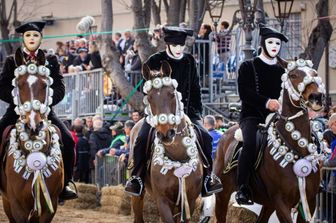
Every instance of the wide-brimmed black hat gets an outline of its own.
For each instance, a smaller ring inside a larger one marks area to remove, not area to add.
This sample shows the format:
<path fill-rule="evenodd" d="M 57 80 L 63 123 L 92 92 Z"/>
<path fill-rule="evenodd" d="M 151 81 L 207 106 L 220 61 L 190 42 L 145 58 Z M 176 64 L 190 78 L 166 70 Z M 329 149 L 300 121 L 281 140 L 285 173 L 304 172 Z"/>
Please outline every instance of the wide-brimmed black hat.
<path fill-rule="evenodd" d="M 17 33 L 25 33 L 27 31 L 37 31 L 41 33 L 46 23 L 41 21 L 36 21 L 34 22 L 28 22 L 17 27 L 15 30 Z"/>
<path fill-rule="evenodd" d="M 164 27 L 162 28 L 164 35 L 164 41 L 168 44 L 184 45 L 187 36 L 191 36 L 193 35 L 193 31 L 191 30 L 178 27 Z"/>
<path fill-rule="evenodd" d="M 285 42 L 288 42 L 288 37 L 283 34 L 277 30 L 273 28 L 269 27 L 262 26 L 261 28 L 260 26 L 260 36 L 264 37 L 263 38 L 263 39 L 272 38 L 270 37 L 279 38 L 281 40 Z"/>

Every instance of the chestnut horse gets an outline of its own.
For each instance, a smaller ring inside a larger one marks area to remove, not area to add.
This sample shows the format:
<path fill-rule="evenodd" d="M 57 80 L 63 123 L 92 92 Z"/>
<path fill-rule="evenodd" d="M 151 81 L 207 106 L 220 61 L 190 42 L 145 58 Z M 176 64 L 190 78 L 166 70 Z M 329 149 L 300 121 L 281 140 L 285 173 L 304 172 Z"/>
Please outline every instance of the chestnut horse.
<path fill-rule="evenodd" d="M 1 165 L 1 187 L 4 210 L 8 218 L 11 223 L 36 222 L 42 223 L 51 222 L 57 209 L 58 199 L 63 187 L 63 164 L 59 141 L 59 130 L 48 121 L 47 117 L 50 111 L 49 106 L 52 102 L 53 91 L 50 87 L 53 81 L 49 76 L 50 70 L 45 66 L 45 59 L 44 54 L 38 54 L 36 63 L 25 63 L 22 54 L 17 52 L 16 57 L 16 63 L 22 62 L 15 70 L 15 77 L 12 83 L 14 87 L 13 93 L 13 101 L 16 106 L 15 111 L 19 117 L 14 127 L 8 127 L 5 131 L 2 148 L 4 151 L 4 161 Z"/>
<path fill-rule="evenodd" d="M 251 178 L 250 185 L 253 195 L 254 201 L 262 205 L 262 209 L 257 222 L 267 222 L 271 214 L 275 211 L 281 223 L 286 223 L 293 222 L 291 215 L 291 210 L 296 207 L 300 201 L 304 211 L 304 217 L 300 214 L 298 214 L 297 222 L 303 222 L 310 221 L 311 215 L 315 209 L 315 201 L 319 188 L 320 177 L 317 164 L 319 157 L 315 142 L 322 139 L 312 139 L 312 131 L 316 131 L 315 126 L 311 127 L 307 110 L 311 109 L 315 111 L 322 109 L 322 100 L 325 89 L 320 77 L 317 77 L 317 73 L 312 67 L 312 62 L 300 59 L 288 64 L 286 72 L 282 75 L 282 91 L 279 99 L 282 105 L 281 112 L 277 114 L 277 121 L 271 121 L 266 134 L 268 134 L 266 147 L 264 150 L 260 165 Z M 238 144 L 236 131 L 239 127 L 234 125 L 222 137 L 218 146 L 214 168 L 215 175 L 220 176 L 224 186 L 224 190 L 216 195 L 216 217 L 218 222 L 226 222 L 226 215 L 231 194 L 237 189 L 236 181 L 237 171 L 236 165 L 232 162 L 232 158 L 236 145 Z"/>
<path fill-rule="evenodd" d="M 203 171 L 202 164 L 196 145 L 196 136 L 189 118 L 183 112 L 183 107 L 181 94 L 176 90 L 178 82 L 170 77 L 172 71 L 170 65 L 164 60 L 160 72 L 150 71 L 147 65 L 143 65 L 143 75 L 146 80 L 144 87 L 144 92 L 148 94 L 144 97 L 144 102 L 147 106 L 145 110 L 147 117 L 138 122 L 132 130 L 130 144 L 131 150 L 140 129 L 144 121 L 148 121 L 156 130 L 150 165 L 146 173 L 145 185 L 146 191 L 150 193 L 155 200 L 160 214 L 161 220 L 166 223 L 177 222 L 185 222 L 189 220 L 193 213 L 195 206 L 195 202 L 201 191 Z M 144 193 L 138 197 L 132 197 L 132 205 L 134 213 L 134 222 L 144 222 L 142 213 L 143 205 Z"/>

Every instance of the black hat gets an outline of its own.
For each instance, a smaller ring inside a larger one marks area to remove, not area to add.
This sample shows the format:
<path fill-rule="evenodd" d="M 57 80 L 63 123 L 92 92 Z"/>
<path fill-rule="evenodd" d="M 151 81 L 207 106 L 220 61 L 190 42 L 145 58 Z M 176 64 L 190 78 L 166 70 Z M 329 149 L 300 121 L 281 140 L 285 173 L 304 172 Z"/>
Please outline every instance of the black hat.
<path fill-rule="evenodd" d="M 18 33 L 25 33 L 27 31 L 37 31 L 41 33 L 46 23 L 44 22 L 28 22 L 26 23 L 21 25 L 16 28 L 15 31 Z"/>
<path fill-rule="evenodd" d="M 77 49 L 77 53 L 86 52 L 87 54 L 88 50 L 88 49 L 84 47 L 81 47 Z"/>
<path fill-rule="evenodd" d="M 272 38 L 270 37 L 278 38 L 283 41 L 286 42 L 288 42 L 288 40 L 287 36 L 286 36 L 275 29 L 274 28 L 261 26 L 260 29 L 260 35 L 264 38 L 262 39 Z"/>
<path fill-rule="evenodd" d="M 192 36 L 192 30 L 185 29 L 178 27 L 163 27 L 164 39 L 164 40 L 167 44 L 171 44 L 184 45 L 187 35 Z"/>

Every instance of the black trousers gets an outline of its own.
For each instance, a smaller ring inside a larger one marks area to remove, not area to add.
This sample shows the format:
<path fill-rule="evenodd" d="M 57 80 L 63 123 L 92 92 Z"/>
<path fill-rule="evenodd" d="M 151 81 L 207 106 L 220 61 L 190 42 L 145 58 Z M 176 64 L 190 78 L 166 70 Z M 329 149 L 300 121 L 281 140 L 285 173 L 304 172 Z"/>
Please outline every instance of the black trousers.
<path fill-rule="evenodd" d="M 145 173 L 145 163 L 149 158 L 147 153 L 146 155 L 146 148 L 148 137 L 149 132 L 151 128 L 151 126 L 145 121 L 142 126 L 140 130 L 134 146 L 134 167 L 132 171 L 132 175 L 140 176 L 142 179 Z M 201 144 L 202 148 L 204 154 L 207 159 L 209 164 L 209 169 L 208 167 L 207 172 L 211 172 L 212 170 L 212 160 L 211 156 L 212 152 L 212 138 L 210 134 L 208 132 L 198 121 L 199 120 L 190 120 L 194 123 L 193 124 L 198 126 L 202 135 L 204 144 L 202 146 Z"/>
<path fill-rule="evenodd" d="M 256 157 L 256 150 L 257 152 L 256 143 L 256 135 L 258 128 L 257 129 L 258 124 L 262 122 L 262 120 L 258 119 L 254 119 L 250 118 L 252 119 L 246 119 L 240 122 L 240 127 L 242 131 L 243 139 L 243 148 L 239 157 L 238 164 L 238 185 L 240 186 L 244 184 L 247 185 L 249 184 L 249 179 L 252 171 L 254 171 L 254 165 Z"/>
<path fill-rule="evenodd" d="M 52 123 L 58 127 L 61 133 L 62 140 L 63 144 L 63 146 L 61 146 L 62 154 L 64 164 L 65 180 L 66 182 L 71 179 L 73 175 L 74 157 L 74 151 L 75 143 L 70 132 L 61 120 L 57 118 L 56 114 L 52 111 L 51 111 L 48 117 L 48 118 Z M 0 143 L 1 145 L 2 135 L 6 127 L 10 125 L 14 125 L 19 117 L 15 112 L 13 106 L 9 106 L 6 112 L 0 121 L 0 131 L 1 135 L 0 139 Z"/>

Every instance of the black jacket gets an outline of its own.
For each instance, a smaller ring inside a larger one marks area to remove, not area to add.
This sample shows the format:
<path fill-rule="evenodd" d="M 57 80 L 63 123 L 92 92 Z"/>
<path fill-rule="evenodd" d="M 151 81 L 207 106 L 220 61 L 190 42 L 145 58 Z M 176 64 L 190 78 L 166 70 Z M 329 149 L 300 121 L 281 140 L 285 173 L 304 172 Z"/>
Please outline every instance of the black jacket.
<path fill-rule="evenodd" d="M 201 93 L 199 79 L 199 75 L 197 74 L 196 63 L 194 59 L 191 54 L 184 54 L 183 58 L 179 60 L 172 59 L 167 55 L 166 51 L 162 51 L 153 55 L 145 62 L 151 70 L 160 70 L 162 62 L 166 60 L 171 66 L 172 70 L 171 78 L 176 79 L 178 83 L 177 91 L 182 93 L 182 101 L 184 105 L 184 112 L 188 115 L 190 119 L 200 119 L 202 112 Z"/>
<path fill-rule="evenodd" d="M 85 134 L 77 133 L 76 134 L 78 138 L 78 141 L 76 145 L 77 163 L 77 169 L 81 171 L 85 171 L 89 170 L 90 156 L 90 147 L 88 139 L 83 135 Z"/>
<path fill-rule="evenodd" d="M 11 91 L 13 90 L 12 81 L 15 77 L 14 75 L 14 71 L 17 67 L 13 56 L 7 57 L 1 74 L 0 75 L 0 99 L 8 103 L 14 109 L 15 105 L 13 103 L 13 97 Z M 56 55 L 51 55 L 46 57 L 48 64 L 47 66 L 50 70 L 50 77 L 52 77 L 54 82 L 51 87 L 54 91 L 52 107 L 57 104 L 63 99 L 65 92 L 65 87 L 62 74 L 61 73 L 59 64 Z"/>
<path fill-rule="evenodd" d="M 112 141 L 112 135 L 110 131 L 107 128 L 103 127 L 102 128 L 96 131 L 93 131 L 90 136 L 89 141 L 91 153 L 91 159 L 95 159 L 95 156 L 98 151 L 98 150 L 109 147 Z"/>
<path fill-rule="evenodd" d="M 238 73 L 238 89 L 240 98 L 242 102 L 242 110 L 240 116 L 240 121 L 241 121 L 247 118 L 257 118 L 261 120 L 261 121 L 265 120 L 267 116 L 270 112 L 270 110 L 266 109 L 266 104 L 269 99 L 278 99 L 280 95 L 281 87 L 281 77 L 285 70 L 279 65 L 269 65 L 265 63 L 258 57 L 251 60 L 245 61 L 240 65 Z M 252 66 L 252 62 L 254 64 L 256 75 L 255 74 Z"/>

